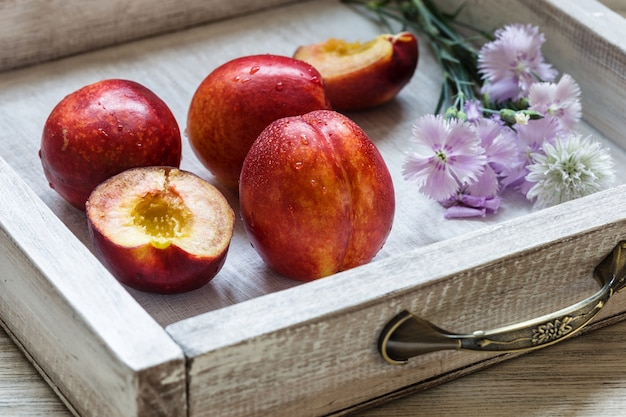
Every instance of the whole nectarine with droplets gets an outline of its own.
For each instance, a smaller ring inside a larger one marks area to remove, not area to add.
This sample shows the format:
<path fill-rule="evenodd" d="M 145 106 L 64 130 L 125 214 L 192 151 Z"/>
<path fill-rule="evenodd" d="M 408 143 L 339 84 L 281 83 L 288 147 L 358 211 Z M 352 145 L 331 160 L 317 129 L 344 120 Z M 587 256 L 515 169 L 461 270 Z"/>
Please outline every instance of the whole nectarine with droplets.
<path fill-rule="evenodd" d="M 187 135 L 192 148 L 199 159 L 220 182 L 232 188 L 236 189 L 243 161 L 252 143 L 264 128 L 276 119 L 302 114 L 319 109 L 330 109 L 330 104 L 327 98 L 322 77 L 317 70 L 307 63 L 288 57 L 269 54 L 240 57 L 227 62 L 212 71 L 201 83 L 193 95 L 187 118 Z"/>
<path fill-rule="evenodd" d="M 82 87 L 63 98 L 54 108 L 45 122 L 39 154 L 45 175 L 51 187 L 74 206 L 83 209 L 85 202 L 94 188 L 104 180 L 129 168 L 144 166 L 165 165 L 179 167 L 182 155 L 182 141 L 177 121 L 166 103 L 150 90 L 137 82 L 119 79 L 107 79 Z"/>
<path fill-rule="evenodd" d="M 261 133 L 250 149 L 243 165 L 239 187 L 241 214 L 250 241 L 267 265 L 282 275 L 296 280 L 307 281 L 320 278 L 367 263 L 379 252 L 391 230 L 395 209 L 394 189 L 391 177 L 384 160 L 375 145 L 363 130 L 349 118 L 335 111 L 319 110 L 299 116 L 283 118 L 273 122 Z"/>

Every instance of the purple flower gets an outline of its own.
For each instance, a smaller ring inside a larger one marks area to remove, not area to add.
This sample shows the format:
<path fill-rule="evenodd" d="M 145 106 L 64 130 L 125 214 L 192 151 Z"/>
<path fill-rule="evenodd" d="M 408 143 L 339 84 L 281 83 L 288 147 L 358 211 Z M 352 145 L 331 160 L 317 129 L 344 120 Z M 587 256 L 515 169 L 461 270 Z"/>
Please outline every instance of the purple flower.
<path fill-rule="evenodd" d="M 520 125 L 516 128 L 518 144 L 521 161 L 525 164 L 531 163 L 533 159 L 532 155 L 540 150 L 544 143 L 554 141 L 560 131 L 558 121 L 548 118 L 544 118 L 530 121 L 525 125 Z"/>
<path fill-rule="evenodd" d="M 492 119 L 481 119 L 475 126 L 476 133 L 480 139 L 482 148 L 484 149 L 487 163 L 483 172 L 476 181 L 468 184 L 466 191 L 470 194 L 476 196 L 495 196 L 498 192 L 500 188 L 500 174 L 506 169 L 514 164 L 518 161 L 518 151 L 512 130 Z"/>
<path fill-rule="evenodd" d="M 479 100 L 468 100 L 464 103 L 463 110 L 467 116 L 467 121 L 471 123 L 475 123 L 480 121 L 483 117 L 482 112 L 482 106 Z"/>
<path fill-rule="evenodd" d="M 560 129 L 564 131 L 569 131 L 573 129 L 581 118 L 580 88 L 573 78 L 565 73 L 561 78 L 558 83 L 546 82 L 536 83 L 531 86 L 528 97 L 530 109 L 538 112 L 549 118 L 555 118 L 559 123 Z"/>
<path fill-rule="evenodd" d="M 506 169 L 502 173 L 504 177 L 502 181 L 503 186 L 508 187 L 517 187 L 524 195 L 532 185 L 525 179 L 528 172 L 527 166 L 532 163 L 535 155 L 542 152 L 542 146 L 546 143 L 553 143 L 559 132 L 559 124 L 555 119 L 543 118 L 544 119 L 531 120 L 525 125 L 516 125 L 516 139 L 518 151 L 517 157 L 517 161 L 513 163 Z"/>
<path fill-rule="evenodd" d="M 461 193 L 456 196 L 452 197 L 446 201 L 440 203 L 447 208 L 443 218 L 450 219 L 461 218 L 480 217 L 484 217 L 489 213 L 496 213 L 501 203 L 501 199 L 496 196 L 491 196 L 487 197 L 481 196 L 474 196 L 467 194 Z"/>
<path fill-rule="evenodd" d="M 446 200 L 455 194 L 466 184 L 476 181 L 483 171 L 486 160 L 483 149 L 480 145 L 480 139 L 470 124 L 454 119 L 445 120 L 442 116 L 429 114 L 418 119 L 412 129 L 414 148 L 408 155 L 403 166 L 403 174 L 406 179 L 415 181 L 419 187 L 420 192 L 437 201 L 442 201 Z"/>
<path fill-rule="evenodd" d="M 536 26 L 515 24 L 505 26 L 495 32 L 495 40 L 484 45 L 479 52 L 478 61 L 479 72 L 485 82 L 481 90 L 491 101 L 502 102 L 509 100 L 515 100 L 526 97 L 531 85 L 537 81 L 553 81 L 557 75 L 557 71 L 544 61 L 541 51 L 541 47 L 545 39 Z"/>
<path fill-rule="evenodd" d="M 485 150 L 487 161 L 494 169 L 498 173 L 502 172 L 505 168 L 514 164 L 518 161 L 518 149 L 516 143 L 514 131 L 493 119 L 482 119 L 476 125 L 476 131 L 481 141 L 481 145 Z"/>

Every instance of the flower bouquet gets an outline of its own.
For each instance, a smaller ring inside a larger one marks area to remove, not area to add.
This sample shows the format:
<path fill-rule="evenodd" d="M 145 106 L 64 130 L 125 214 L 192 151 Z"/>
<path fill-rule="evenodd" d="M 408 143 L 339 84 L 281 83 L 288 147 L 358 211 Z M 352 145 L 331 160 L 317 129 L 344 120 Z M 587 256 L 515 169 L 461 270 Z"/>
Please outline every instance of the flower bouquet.
<path fill-rule="evenodd" d="M 614 179 L 614 164 L 608 151 L 591 137 L 584 137 L 577 129 L 582 112 L 580 87 L 569 74 L 561 74 L 544 60 L 541 49 L 546 39 L 535 25 L 509 24 L 491 34 L 467 25 L 458 20 L 459 11 L 450 15 L 441 12 L 431 0 L 393 1 L 343 0 L 347 3 L 359 4 L 371 11 L 385 24 L 391 28 L 391 21 L 399 22 L 403 27 L 426 35 L 443 70 L 444 78 L 435 113 L 418 117 L 412 129 L 412 148 L 407 154 L 403 167 L 403 176 L 417 185 L 419 191 L 444 207 L 446 218 L 483 217 L 498 210 L 501 204 L 503 191 L 509 189 L 522 193 L 537 208 L 543 208 L 590 194 L 610 187 Z M 476 34 L 467 38 L 459 34 L 457 27 Z M 482 41 L 481 47 L 474 46 Z"/>

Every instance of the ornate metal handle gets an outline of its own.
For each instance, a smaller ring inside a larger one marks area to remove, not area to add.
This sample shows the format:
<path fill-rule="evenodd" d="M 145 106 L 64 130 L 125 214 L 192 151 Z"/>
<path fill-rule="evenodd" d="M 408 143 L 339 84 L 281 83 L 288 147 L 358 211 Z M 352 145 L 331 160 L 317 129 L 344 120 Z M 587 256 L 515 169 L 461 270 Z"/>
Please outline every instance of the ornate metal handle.
<path fill-rule="evenodd" d="M 491 330 L 479 330 L 469 334 L 455 334 L 442 329 L 429 322 L 414 315 L 407 311 L 403 311 L 390 321 L 381 333 L 378 343 L 379 352 L 386 361 L 392 364 L 404 364 L 412 357 L 431 352 L 450 349 L 459 349 L 500 352 L 527 351 L 550 345 L 574 335 L 594 318 L 613 294 L 622 290 L 626 285 L 626 241 L 622 241 L 615 248 L 595 269 L 593 275 L 595 279 L 602 287 L 598 292 L 584 300 L 556 312 L 523 322 Z"/>

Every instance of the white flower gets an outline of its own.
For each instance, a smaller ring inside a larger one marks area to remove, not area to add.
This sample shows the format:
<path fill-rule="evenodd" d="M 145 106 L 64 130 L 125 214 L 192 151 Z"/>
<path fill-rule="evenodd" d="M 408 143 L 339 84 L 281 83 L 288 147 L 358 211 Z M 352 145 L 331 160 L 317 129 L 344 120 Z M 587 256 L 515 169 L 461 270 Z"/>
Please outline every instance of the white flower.
<path fill-rule="evenodd" d="M 557 138 L 553 144 L 546 142 L 542 147 L 541 152 L 534 154 L 534 163 L 528 166 L 529 174 L 525 177 L 530 183 L 534 183 L 526 195 L 529 200 L 535 200 L 535 207 L 540 208 L 547 207 L 588 195 L 610 187 L 615 177 L 614 164 L 607 149 L 602 148 L 599 142 L 593 141 L 590 137 L 582 138 L 580 134 L 574 133 Z"/>

